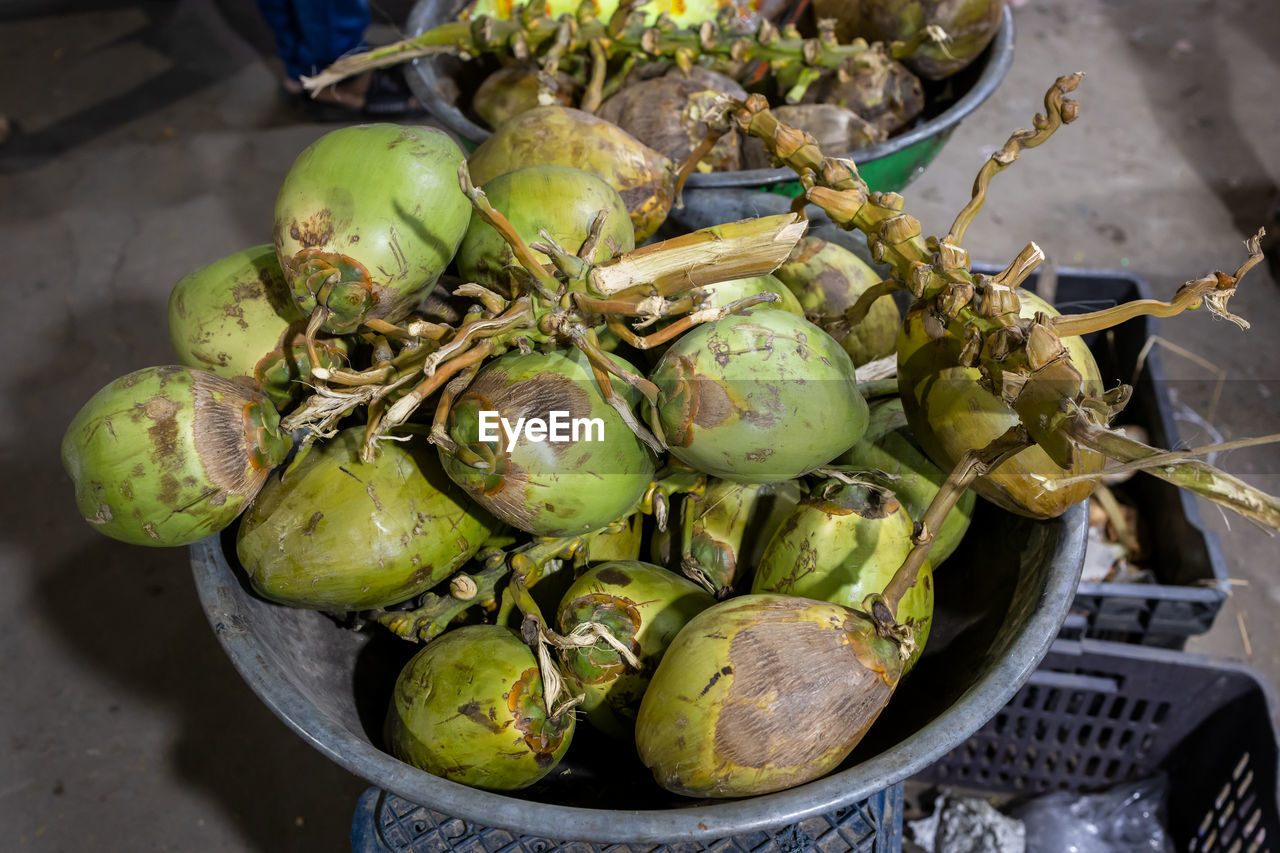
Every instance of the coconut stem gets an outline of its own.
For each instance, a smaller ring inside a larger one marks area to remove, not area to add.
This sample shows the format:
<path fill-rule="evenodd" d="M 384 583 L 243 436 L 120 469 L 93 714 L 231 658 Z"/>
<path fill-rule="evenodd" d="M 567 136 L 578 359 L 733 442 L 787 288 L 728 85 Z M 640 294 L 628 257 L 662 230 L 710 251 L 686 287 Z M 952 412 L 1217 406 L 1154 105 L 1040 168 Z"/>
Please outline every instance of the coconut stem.
<path fill-rule="evenodd" d="M 495 316 L 501 314 L 509 306 L 507 299 L 491 290 L 479 284 L 469 282 L 458 286 L 452 294 L 457 297 L 473 299 L 479 302 L 489 314 Z"/>
<path fill-rule="evenodd" d="M 902 214 L 902 198 L 893 194 L 869 194 L 852 161 L 825 158 L 813 138 L 776 120 L 763 97 L 754 95 L 735 107 L 733 117 L 743 132 L 761 139 L 772 154 L 796 171 L 806 189 L 805 197 L 825 210 L 835 224 L 864 232 L 875 259 L 886 261 L 917 298 L 935 297 L 973 285 L 967 253 L 958 244 L 969 222 L 981 208 L 991 178 L 1015 160 L 1020 149 L 1037 146 L 1063 124 L 1075 119 L 1078 105 L 1063 96 L 1075 88 L 1082 74 L 1060 77 L 1044 97 L 1048 114 L 1035 116 L 1035 131 L 1017 131 L 979 172 L 971 199 L 943 241 L 919 239 L 917 222 Z M 986 343 L 999 343 L 1008 315 L 988 317 L 980 310 L 993 294 L 987 293 L 979 305 L 973 300 L 955 300 L 943 333 L 964 339 L 971 328 L 982 336 L 981 365 L 1009 386 L 1020 377 L 1030 378 L 1027 343 L 1054 344 L 1036 329 L 1057 337 L 1089 330 L 1097 320 L 1070 318 L 1051 324 L 1018 324 L 1025 340 L 1011 343 L 1016 349 L 997 362 Z M 1270 526 L 1275 526 L 1274 499 L 1205 464 L 1185 462 L 1157 475 Z M 1082 418 L 1057 415 L 1058 423 L 1036 429 L 1038 437 L 1047 440 L 1046 452 L 1064 451 L 1072 439 L 1121 461 L 1132 461 L 1158 452 L 1097 426 L 1086 425 Z M 1248 243 L 1250 256 L 1233 277 L 1221 273 L 1191 285 L 1216 314 L 1241 323 L 1224 308 L 1236 281 L 1262 258 L 1256 237 Z M 1080 378 L 1066 353 L 1053 358 L 1055 375 Z M 1051 407 L 1048 393 L 1029 396 L 1020 413 L 1034 405 L 1045 411 Z M 1009 269 L 1011 285 L 1026 265 L 1017 262 Z M 1073 398 L 1059 394 L 1059 402 Z"/>
<path fill-rule="evenodd" d="M 707 20 L 696 28 L 678 28 L 660 23 L 649 27 L 646 14 L 638 13 L 602 23 L 588 6 L 571 22 L 543 14 L 517 14 L 506 20 L 481 15 L 474 20 L 445 23 L 415 37 L 340 59 L 313 77 L 302 77 L 302 83 L 312 94 L 354 75 L 433 54 L 450 53 L 467 58 L 489 53 L 538 55 L 551 42 L 563 53 L 577 51 L 598 41 L 609 56 L 621 54 L 642 61 L 677 60 L 708 56 L 744 63 L 757 59 L 780 67 L 795 65 L 832 69 L 854 62 L 871 48 L 860 38 L 844 46 L 831 38 L 802 38 L 793 25 L 780 31 L 770 23 L 764 23 L 755 35 L 746 35 Z M 569 29 L 567 42 L 558 43 L 564 29 Z"/>
<path fill-rule="evenodd" d="M 447 428 L 448 416 L 456 399 L 471 383 L 481 367 L 478 362 L 468 366 L 447 383 L 439 396 L 430 433 L 430 440 L 445 452 L 455 457 L 464 464 L 473 466 L 482 461 L 478 454 L 456 443 L 449 434 Z"/>
<path fill-rule="evenodd" d="M 348 78 L 373 69 L 392 66 L 423 56 L 441 53 L 456 53 L 462 50 L 461 46 L 471 43 L 471 21 L 454 21 L 436 27 L 411 40 L 403 40 L 349 56 L 339 60 L 312 77 L 302 77 L 301 82 L 314 97 L 321 90 Z"/>
<path fill-rule="evenodd" d="M 788 213 L 713 226 L 627 252 L 593 268 L 587 276 L 587 283 L 596 295 L 619 298 L 682 294 L 697 286 L 770 273 L 785 261 L 807 229 L 807 221 Z"/>
<path fill-rule="evenodd" d="M 483 561 L 485 567 L 476 573 L 458 575 L 453 579 L 466 578 L 467 582 L 459 583 L 458 588 L 468 591 L 473 584 L 476 592 L 464 598 L 452 594 L 454 584 L 450 585 L 451 592 L 447 595 L 425 594 L 416 609 L 405 611 L 374 610 L 364 616 L 369 620 L 382 625 L 401 638 L 412 641 L 426 642 L 443 633 L 457 616 L 476 604 L 494 600 L 498 584 L 510 571 L 503 554 L 498 552 Z"/>
<path fill-rule="evenodd" d="M 666 449 L 665 444 L 639 422 L 632 410 L 630 402 L 613 388 L 610 375 L 616 375 L 643 394 L 651 407 L 655 406 L 659 392 L 657 386 L 648 380 L 616 365 L 601 348 L 593 330 L 585 327 L 575 327 L 570 330 L 570 339 L 588 358 L 594 379 L 606 402 L 617 412 L 629 429 L 655 453 L 662 454 Z"/>
<path fill-rule="evenodd" d="M 971 199 L 957 216 L 944 242 L 954 244 L 962 242 L 966 229 L 983 207 L 991 180 L 1015 161 L 1023 149 L 1034 148 L 1050 138 L 1061 125 L 1074 121 L 1078 114 L 1078 104 L 1064 96 L 1076 89 L 1083 76 L 1083 71 L 1059 78 L 1047 92 L 1044 101 L 1046 113 L 1036 115 L 1033 120 L 1034 130 L 1018 130 L 1012 134 L 1001 149 L 993 154 L 980 170 L 973 187 Z"/>
<path fill-rule="evenodd" d="M 1143 463 L 1139 467 L 1146 472 L 1229 508 L 1241 515 L 1271 530 L 1280 530 L 1280 500 L 1200 460 L 1187 458 L 1186 452 L 1160 450 L 1096 423 L 1083 413 L 1065 420 L 1064 427 L 1073 440 L 1110 458 L 1126 463 Z"/>
<path fill-rule="evenodd" d="M 594 218 L 590 227 L 586 238 L 578 249 L 577 258 L 584 264 L 589 263 L 591 258 L 593 257 L 600 242 L 604 237 L 604 231 L 608 218 L 608 211 L 601 209 Z"/>
<path fill-rule="evenodd" d="M 946 45 L 951 39 L 950 35 L 942 28 L 936 25 L 921 27 L 910 39 L 902 41 L 894 41 L 889 44 L 890 55 L 895 59 L 904 60 L 912 57 L 926 44 L 938 44 L 942 53 L 951 57 Z"/>
<path fill-rule="evenodd" d="M 889 295 L 903 288 L 903 284 L 896 279 L 890 278 L 868 288 L 862 293 L 854 304 L 846 310 L 837 322 L 841 323 L 848 329 L 858 325 L 866 317 L 875 301 L 884 296 Z"/>
<path fill-rule="evenodd" d="M 428 376 L 435 372 L 439 367 L 469 349 L 477 340 L 490 339 L 511 331 L 530 327 L 534 320 L 534 312 L 528 297 L 517 298 L 499 317 L 482 318 L 468 322 L 458 330 L 454 338 L 426 357 L 422 365 L 422 371 Z"/>
<path fill-rule="evenodd" d="M 1261 229 L 1245 243 L 1250 254 L 1233 275 L 1217 271 L 1210 275 L 1183 284 L 1170 302 L 1151 299 L 1136 300 L 1099 311 L 1050 318 L 1048 322 L 1060 336 L 1081 335 L 1106 329 L 1144 314 L 1160 317 L 1170 317 L 1205 304 L 1213 314 L 1233 322 L 1245 330 L 1250 324 L 1226 309 L 1227 300 L 1234 294 L 1237 283 L 1247 272 L 1264 259 L 1261 247 L 1261 238 L 1266 234 L 1265 229 Z"/>
<path fill-rule="evenodd" d="M 321 305 L 317 305 L 313 310 L 304 333 L 304 344 L 308 355 L 311 377 L 322 382 L 329 372 L 322 365 L 316 343 L 316 338 L 321 328 L 331 315 L 329 309 Z"/>
<path fill-rule="evenodd" d="M 350 412 L 374 399 L 378 386 L 357 386 L 349 390 L 334 390 L 319 384 L 315 393 L 308 397 L 302 405 L 281 421 L 282 428 L 289 432 L 301 429 L 309 430 L 307 441 L 312 441 L 316 435 L 327 436 L 332 435 L 337 423 Z"/>
<path fill-rule="evenodd" d="M 594 114 L 602 102 L 607 72 L 607 56 L 599 38 L 590 42 L 589 46 L 592 62 L 590 79 L 578 108 L 586 112 Z"/>
<path fill-rule="evenodd" d="M 382 335 L 401 341 L 411 341 L 417 337 L 406 329 L 378 318 L 370 318 L 365 320 L 364 325 L 370 330 Z"/>
<path fill-rule="evenodd" d="M 857 388 L 865 399 L 871 400 L 876 398 L 898 396 L 900 391 L 897 376 L 888 378 L 870 380 L 858 383 Z"/>
<path fill-rule="evenodd" d="M 871 193 L 851 160 L 825 157 L 815 139 L 808 133 L 780 122 L 768 109 L 768 100 L 754 93 L 730 112 L 742 133 L 760 138 L 774 157 L 797 173 L 806 189 L 803 198 L 823 209 L 836 225 L 846 229 L 856 228 L 866 234 L 873 259 L 890 265 L 901 280 L 907 283 L 913 264 L 930 265 L 934 254 L 920 235 L 920 222 L 901 212 L 905 202 L 897 193 Z"/>
<path fill-rule="evenodd" d="M 388 364 L 382 364 L 370 369 L 362 371 L 354 371 L 333 368 L 331 369 L 321 368 L 322 372 L 317 378 L 337 384 L 346 386 L 379 385 L 384 383 L 390 379 L 394 372 L 392 365 Z M 313 371 L 314 376 L 317 371 Z"/>
<path fill-rule="evenodd" d="M 618 365 L 604 352 L 593 329 L 575 325 L 569 332 L 570 340 L 587 355 L 593 365 L 621 379 L 642 394 L 650 404 L 656 403 L 660 391 L 653 382 Z M 602 386 L 601 391 L 607 395 L 610 391 Z"/>
<path fill-rule="evenodd" d="M 557 79 L 560 63 L 573 44 L 574 27 L 575 22 L 565 16 L 557 18 L 555 34 L 550 47 L 544 55 L 541 61 L 541 68 L 539 92 L 539 101 L 542 102 L 544 85 L 549 95 L 552 100 L 557 88 Z"/>
<path fill-rule="evenodd" d="M 718 320 L 730 315 L 740 313 L 755 305 L 776 302 L 780 298 L 777 293 L 766 292 L 740 298 L 720 308 L 709 308 L 695 311 L 680 318 L 661 330 L 646 336 L 638 335 L 620 322 L 612 321 L 608 325 L 628 344 L 642 350 L 652 349 L 667 343 L 697 325 Z"/>
<path fill-rule="evenodd" d="M 1034 444 L 1027 430 L 1020 425 L 1015 425 L 981 449 L 967 451 L 960 459 L 941 486 L 922 517 L 914 525 L 912 537 L 913 547 L 880 596 L 868 596 L 863 608 L 879 622 L 883 619 L 877 612 L 879 605 L 887 606 L 889 616 L 894 620 L 901 598 L 914 586 L 919 571 L 925 563 L 934 541 L 934 531 L 939 530 L 949 513 L 973 481 L 995 469 L 1006 460 Z"/>
<path fill-rule="evenodd" d="M 475 187 L 470 178 L 467 164 L 465 160 L 459 165 L 458 176 L 461 189 L 471 202 L 478 215 L 488 224 L 495 229 L 508 245 L 519 262 L 533 277 L 534 284 L 543 298 L 552 301 L 557 300 L 561 284 L 540 262 L 504 215 L 492 207 L 482 189 Z"/>
<path fill-rule="evenodd" d="M 375 457 L 377 441 L 391 429 L 405 422 L 428 397 L 457 374 L 469 367 L 477 365 L 495 351 L 494 341 L 485 339 L 463 353 L 453 358 L 438 370 L 425 378 L 407 394 L 393 403 L 380 422 L 375 424 L 372 419 L 367 434 L 362 455 L 365 461 L 370 461 Z"/>
<path fill-rule="evenodd" d="M 575 303 L 584 315 L 605 317 L 610 321 L 615 321 L 621 316 L 658 318 L 678 310 L 676 303 L 661 299 L 656 302 L 651 299 L 634 298 L 620 299 L 600 299 L 575 291 L 573 295 Z M 692 300 L 687 300 L 688 307 L 692 308 Z"/>
<path fill-rule="evenodd" d="M 625 82 L 639 60 L 635 54 L 628 54 L 619 69 L 604 83 L 601 93 L 601 103 L 623 88 Z"/>
<path fill-rule="evenodd" d="M 698 165 L 711 151 L 728 129 L 728 125 L 718 126 L 713 122 L 709 122 L 707 131 L 704 137 L 685 159 L 677 171 L 674 191 L 676 208 L 683 208 L 682 197 L 683 188 L 687 180 L 696 169 Z"/>
<path fill-rule="evenodd" d="M 539 608 L 529 591 L 526 579 L 527 571 L 512 558 L 513 571 L 507 586 L 507 593 L 524 617 L 520 630 L 523 640 L 535 650 L 543 687 L 544 706 L 549 718 L 553 719 L 580 703 L 584 697 L 570 697 L 560 702 L 560 694 L 565 691 L 564 680 L 549 651 L 557 635 L 548 628 Z"/>

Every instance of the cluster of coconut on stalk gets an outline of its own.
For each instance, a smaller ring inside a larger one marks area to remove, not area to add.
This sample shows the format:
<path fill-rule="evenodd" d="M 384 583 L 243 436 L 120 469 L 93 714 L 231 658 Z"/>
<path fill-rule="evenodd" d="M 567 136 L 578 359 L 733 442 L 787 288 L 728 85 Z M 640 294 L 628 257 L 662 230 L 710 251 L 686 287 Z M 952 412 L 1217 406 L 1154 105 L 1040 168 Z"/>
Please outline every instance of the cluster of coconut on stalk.
<path fill-rule="evenodd" d="M 965 533 L 975 494 L 1021 516 L 1053 518 L 1090 494 L 1108 457 L 1175 482 L 1269 527 L 1280 528 L 1278 501 L 1195 459 L 1145 446 L 1107 427 L 1128 389 L 1106 389 L 1081 335 L 1147 312 L 1165 316 L 1202 305 L 1223 316 L 1238 279 L 1261 258 L 1255 238 L 1240 269 L 1187 282 L 1169 303 L 1149 300 L 1067 317 L 1019 287 L 1044 256 L 1032 243 L 997 276 L 975 274 L 961 242 L 995 175 L 1075 116 L 1075 75 L 1056 81 L 1032 130 L 1016 132 L 981 170 L 972 198 L 945 236 L 926 238 L 899 194 L 870 192 L 851 161 L 825 157 L 813 137 L 781 121 L 762 96 L 718 101 L 702 149 L 731 131 L 760 140 L 775 162 L 794 168 L 805 190 L 793 213 L 721 225 L 644 246 L 676 196 L 676 175 L 622 130 L 563 107 L 541 107 L 542 123 L 519 138 L 499 131 L 468 158 L 442 131 L 381 123 L 331 131 L 301 153 L 279 188 L 272 241 L 214 262 L 177 281 L 168 320 L 179 364 L 141 369 L 102 388 L 68 426 L 62 451 L 83 517 L 104 534 L 141 545 L 185 546 L 233 525 L 239 566 L 258 595 L 280 604 L 323 611 L 424 644 L 399 675 L 387 720 L 387 747 L 402 760 L 445 778 L 496 791 L 525 788 L 554 770 L 581 724 L 629 741 L 664 789 L 695 797 L 736 797 L 778 790 L 824 775 L 847 758 L 918 657 L 930 631 L 934 572 Z M 805 236 L 804 204 L 818 205 L 836 224 L 863 232 L 883 276 L 838 247 Z M 894 379 L 859 382 L 858 365 L 889 355 L 897 366 Z M 903 317 L 891 297 L 902 290 L 913 300 Z"/>
<path fill-rule="evenodd" d="M 616 125 L 670 161 L 682 163 L 703 140 L 707 115 L 725 95 L 743 101 L 749 92 L 766 95 L 781 120 L 808 130 L 828 153 L 843 154 L 873 146 L 912 127 L 922 116 L 937 114 L 962 93 L 948 80 L 975 60 L 993 39 L 1002 21 L 1005 0 L 817 0 L 812 4 L 790 0 L 547 0 L 513 8 L 512 0 L 475 0 L 462 8 L 457 20 L 431 29 L 417 38 L 361 54 L 351 62 L 339 62 L 310 85 L 322 87 L 358 68 L 443 52 L 467 57 L 442 85 L 468 118 L 496 131 L 533 107 L 555 104 L 584 111 Z M 770 155 L 760 142 L 730 130 L 694 162 L 702 173 L 770 168 Z"/>

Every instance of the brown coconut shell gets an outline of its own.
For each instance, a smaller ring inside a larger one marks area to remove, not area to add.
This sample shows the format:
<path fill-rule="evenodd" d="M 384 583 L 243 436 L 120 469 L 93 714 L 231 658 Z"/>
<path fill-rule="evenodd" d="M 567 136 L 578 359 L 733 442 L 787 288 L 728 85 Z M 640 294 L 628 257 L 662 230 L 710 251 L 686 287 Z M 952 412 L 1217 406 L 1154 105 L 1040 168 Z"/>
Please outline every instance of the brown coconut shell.
<path fill-rule="evenodd" d="M 924 110 L 925 99 L 921 80 L 904 65 L 888 55 L 881 45 L 876 45 L 836 71 L 826 74 L 810 85 L 801 101 L 805 103 L 826 103 L 848 108 L 889 135 L 905 126 Z"/>
<path fill-rule="evenodd" d="M 724 93 L 745 101 L 746 91 L 730 78 L 699 68 L 696 75 L 685 76 L 677 69 L 659 78 L 642 81 L 623 89 L 603 103 L 596 113 L 600 117 L 617 125 L 675 163 L 682 163 L 703 140 L 707 132 L 706 116 Z M 736 131 L 729 131 L 712 149 L 702 161 L 706 171 L 736 171 L 740 166 L 739 138 Z"/>

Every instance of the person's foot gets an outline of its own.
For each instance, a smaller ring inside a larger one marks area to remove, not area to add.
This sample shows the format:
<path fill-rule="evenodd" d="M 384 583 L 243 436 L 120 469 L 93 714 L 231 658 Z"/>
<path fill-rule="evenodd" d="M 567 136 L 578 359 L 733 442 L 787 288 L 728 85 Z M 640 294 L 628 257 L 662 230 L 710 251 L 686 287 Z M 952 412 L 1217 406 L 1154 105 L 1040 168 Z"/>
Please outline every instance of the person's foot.
<path fill-rule="evenodd" d="M 322 89 L 313 94 L 307 92 L 298 80 L 285 79 L 282 85 L 286 97 L 312 119 L 320 121 L 343 121 L 368 117 L 399 118 L 424 114 L 424 109 L 413 96 L 401 73 L 395 69 L 374 69 Z"/>

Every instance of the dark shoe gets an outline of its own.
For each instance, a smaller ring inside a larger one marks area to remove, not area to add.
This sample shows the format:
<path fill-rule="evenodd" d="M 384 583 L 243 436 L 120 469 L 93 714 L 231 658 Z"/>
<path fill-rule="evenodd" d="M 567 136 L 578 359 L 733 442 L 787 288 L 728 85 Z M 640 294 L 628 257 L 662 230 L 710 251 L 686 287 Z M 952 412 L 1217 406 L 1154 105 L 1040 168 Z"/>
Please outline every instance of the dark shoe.
<path fill-rule="evenodd" d="M 369 87 L 366 91 L 363 111 L 366 116 L 385 118 L 404 118 L 425 115 L 426 111 L 416 99 L 408 85 L 401 70 L 393 68 L 382 68 L 373 70 Z"/>

